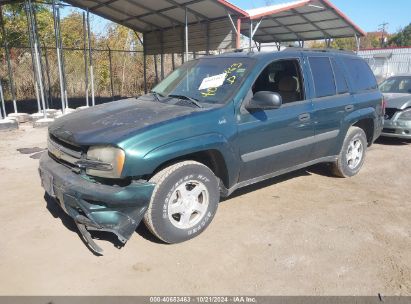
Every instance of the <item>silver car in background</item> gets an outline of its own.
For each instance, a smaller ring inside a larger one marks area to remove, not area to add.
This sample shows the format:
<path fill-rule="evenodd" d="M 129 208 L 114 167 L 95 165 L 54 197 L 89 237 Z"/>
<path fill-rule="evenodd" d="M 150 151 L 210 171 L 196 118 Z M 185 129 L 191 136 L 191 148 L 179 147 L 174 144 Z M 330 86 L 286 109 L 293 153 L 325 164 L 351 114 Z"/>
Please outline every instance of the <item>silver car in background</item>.
<path fill-rule="evenodd" d="M 411 74 L 402 74 L 400 75 L 392 76 L 380 84 L 380 89 L 384 96 L 386 103 L 386 109 L 384 119 L 384 127 L 381 136 L 392 137 L 407 139 L 411 139 Z"/>

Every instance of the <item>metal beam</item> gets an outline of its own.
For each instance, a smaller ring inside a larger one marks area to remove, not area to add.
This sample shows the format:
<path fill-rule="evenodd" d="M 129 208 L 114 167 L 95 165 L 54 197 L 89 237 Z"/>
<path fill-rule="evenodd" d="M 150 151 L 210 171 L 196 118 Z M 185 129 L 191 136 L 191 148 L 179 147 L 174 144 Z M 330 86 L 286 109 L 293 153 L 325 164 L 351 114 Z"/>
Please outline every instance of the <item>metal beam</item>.
<path fill-rule="evenodd" d="M 170 6 L 172 7 L 167 7 L 162 9 L 156 10 L 152 12 L 146 13 L 139 15 L 135 16 L 138 18 L 146 17 L 154 14 L 166 12 L 172 10 L 179 7 L 175 6 Z M 204 1 L 205 0 L 192 0 L 194 1 L 185 2 L 184 5 L 189 5 Z"/>
<path fill-rule="evenodd" d="M 148 7 L 142 4 L 138 3 L 135 2 L 130 0 L 125 0 L 129 3 L 133 5 L 156 14 L 159 15 L 164 18 L 170 21 L 173 26 L 176 23 L 181 25 L 185 23 L 183 23 L 176 19 L 168 16 L 162 13 L 155 10 L 151 9 Z M 139 21 L 141 18 L 142 17 L 139 17 Z"/>
<path fill-rule="evenodd" d="M 306 21 L 314 27 L 324 35 L 324 38 L 329 37 L 329 34 L 324 30 L 320 28 L 320 27 L 310 20 L 303 14 L 299 13 L 296 9 L 292 9 L 291 11 Z"/>
<path fill-rule="evenodd" d="M 274 18 L 271 18 L 269 19 L 275 22 L 281 26 L 282 26 L 288 30 L 290 32 L 294 34 L 297 38 L 296 40 L 304 40 L 304 38 L 303 38 L 297 34 L 290 28 L 288 27 L 290 26 L 286 25 Z"/>
<path fill-rule="evenodd" d="M 125 22 L 123 21 L 108 15 L 104 13 L 98 12 L 94 9 L 89 9 L 89 11 L 104 18 L 115 21 L 115 22 L 120 24 L 125 25 Z M 105 5 L 108 7 L 112 10 L 116 12 L 124 15 L 128 17 L 130 17 L 129 20 L 136 19 L 136 17 L 128 13 L 114 7 L 108 4 L 109 5 Z M 156 29 L 160 29 L 161 28 L 156 25 L 147 21 L 144 21 L 139 19 L 139 22 L 146 24 Z M 88 1 L 92 1 L 96 3 L 100 3 L 96 0 L 90 0 Z M 128 26 L 131 27 L 131 25 Z"/>
<path fill-rule="evenodd" d="M 207 17 L 204 15 L 195 11 L 194 10 L 187 7 L 188 3 L 180 4 L 173 0 L 165 0 L 168 2 L 180 8 L 181 9 L 187 9 L 187 11 L 199 18 L 203 19 L 204 20 L 209 20 L 208 17 Z"/>
<path fill-rule="evenodd" d="M 318 32 L 319 30 L 314 29 L 316 30 L 312 30 L 296 31 L 292 33 L 296 33 L 301 34 L 313 32 Z M 350 26 L 343 26 L 339 27 L 326 29 L 329 30 L 336 30 L 340 29 L 351 28 Z M 255 35 L 252 37 L 260 37 L 262 36 L 273 35 L 269 33 L 265 35 L 258 34 L 260 35 Z M 277 35 L 286 35 L 291 33 L 280 33 Z M 327 38 L 331 36 L 329 34 L 328 36 L 324 38 Z"/>

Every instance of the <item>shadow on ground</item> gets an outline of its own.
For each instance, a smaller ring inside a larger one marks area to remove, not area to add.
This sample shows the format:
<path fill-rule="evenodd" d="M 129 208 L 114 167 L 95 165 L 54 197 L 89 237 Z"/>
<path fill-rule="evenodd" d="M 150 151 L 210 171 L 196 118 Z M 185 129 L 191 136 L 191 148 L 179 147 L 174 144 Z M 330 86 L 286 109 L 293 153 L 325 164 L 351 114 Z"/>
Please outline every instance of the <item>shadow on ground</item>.
<path fill-rule="evenodd" d="M 411 144 L 411 139 L 405 139 L 386 137 L 379 137 L 375 142 L 376 144 L 387 145 L 407 145 Z"/>
<path fill-rule="evenodd" d="M 222 201 L 241 196 L 246 194 L 250 192 L 256 191 L 266 187 L 281 183 L 291 179 L 303 176 L 309 176 L 313 174 L 336 178 L 333 174 L 332 176 L 328 163 L 321 163 L 302 169 L 288 173 L 275 177 L 241 188 L 237 190 L 227 198 L 222 199 Z"/>

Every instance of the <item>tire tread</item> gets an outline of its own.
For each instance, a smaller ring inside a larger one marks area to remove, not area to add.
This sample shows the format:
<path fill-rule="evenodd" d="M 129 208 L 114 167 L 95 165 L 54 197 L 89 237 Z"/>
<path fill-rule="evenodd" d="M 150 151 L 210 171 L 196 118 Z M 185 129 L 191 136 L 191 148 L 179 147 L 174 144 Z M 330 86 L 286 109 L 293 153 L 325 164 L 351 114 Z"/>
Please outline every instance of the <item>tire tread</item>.
<path fill-rule="evenodd" d="M 152 216 L 153 203 L 152 203 L 160 186 L 171 174 L 185 166 L 196 165 L 204 167 L 211 171 L 208 167 L 201 163 L 195 161 L 187 160 L 189 161 L 184 161 L 173 164 L 161 170 L 154 175 L 149 181 L 156 184 L 155 188 L 154 188 L 148 208 L 144 216 L 144 223 L 151 233 L 159 239 L 166 243 L 170 243 L 170 242 L 161 237 L 159 233 L 156 231 Z"/>

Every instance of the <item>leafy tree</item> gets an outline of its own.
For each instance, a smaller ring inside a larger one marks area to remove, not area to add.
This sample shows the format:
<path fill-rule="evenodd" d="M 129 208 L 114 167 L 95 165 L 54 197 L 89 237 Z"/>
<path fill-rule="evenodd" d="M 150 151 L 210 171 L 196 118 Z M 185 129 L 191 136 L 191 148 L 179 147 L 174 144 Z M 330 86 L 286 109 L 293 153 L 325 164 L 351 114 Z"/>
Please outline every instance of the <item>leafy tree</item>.
<path fill-rule="evenodd" d="M 396 46 L 411 46 L 411 23 L 405 27 L 396 34 L 394 36 L 393 35 L 389 41 L 389 45 Z"/>

